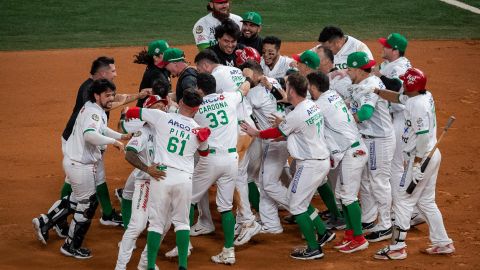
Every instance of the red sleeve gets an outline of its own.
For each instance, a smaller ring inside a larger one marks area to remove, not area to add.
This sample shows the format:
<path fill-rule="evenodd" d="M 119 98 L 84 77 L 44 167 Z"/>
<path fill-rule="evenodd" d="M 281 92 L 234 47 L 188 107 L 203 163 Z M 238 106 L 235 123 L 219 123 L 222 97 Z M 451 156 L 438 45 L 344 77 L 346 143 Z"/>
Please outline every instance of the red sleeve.
<path fill-rule="evenodd" d="M 278 128 L 271 128 L 264 130 L 260 131 L 259 136 L 262 139 L 271 139 L 276 138 L 282 136 L 282 134 Z"/>
<path fill-rule="evenodd" d="M 136 118 L 140 118 L 141 113 L 140 115 L 141 108 L 137 107 L 132 107 L 134 108 L 129 108 L 126 113 L 126 118 L 129 119 Z"/>
<path fill-rule="evenodd" d="M 208 156 L 210 151 L 209 151 L 208 147 L 206 150 L 198 150 L 199 155 L 203 157 L 204 157 Z"/>

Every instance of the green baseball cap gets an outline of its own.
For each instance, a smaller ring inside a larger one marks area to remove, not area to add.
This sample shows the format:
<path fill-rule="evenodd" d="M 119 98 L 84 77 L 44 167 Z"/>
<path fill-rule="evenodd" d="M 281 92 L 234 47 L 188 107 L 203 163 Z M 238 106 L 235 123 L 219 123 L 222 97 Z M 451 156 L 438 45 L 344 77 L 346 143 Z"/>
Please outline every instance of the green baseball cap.
<path fill-rule="evenodd" d="M 315 70 L 319 67 L 320 63 L 320 59 L 318 55 L 314 52 L 310 50 L 306 50 L 301 54 L 300 55 L 296 54 L 292 55 L 292 58 L 298 62 L 302 63 Z"/>
<path fill-rule="evenodd" d="M 388 48 L 392 48 L 400 51 L 405 52 L 408 42 L 406 38 L 402 35 L 398 33 L 392 33 L 386 38 L 379 38 L 378 41 L 384 46 Z"/>
<path fill-rule="evenodd" d="M 262 18 L 259 13 L 255 12 L 247 12 L 242 15 L 242 22 L 249 22 L 257 25 L 260 26 L 262 25 Z"/>
<path fill-rule="evenodd" d="M 175 48 L 169 48 L 163 52 L 163 58 L 161 62 L 156 65 L 161 68 L 162 68 L 169 64 L 169 63 L 176 62 L 183 62 L 185 61 L 185 57 L 184 53 L 181 49 Z"/>
<path fill-rule="evenodd" d="M 152 56 L 162 54 L 169 48 L 167 41 L 163 40 L 157 40 L 149 43 L 148 48 L 148 55 Z"/>
<path fill-rule="evenodd" d="M 366 69 L 370 68 L 376 64 L 377 63 L 373 60 L 369 59 L 368 54 L 362 51 L 358 51 L 360 52 L 354 52 L 348 55 L 347 62 L 347 66 L 351 68 L 355 68 Z"/>

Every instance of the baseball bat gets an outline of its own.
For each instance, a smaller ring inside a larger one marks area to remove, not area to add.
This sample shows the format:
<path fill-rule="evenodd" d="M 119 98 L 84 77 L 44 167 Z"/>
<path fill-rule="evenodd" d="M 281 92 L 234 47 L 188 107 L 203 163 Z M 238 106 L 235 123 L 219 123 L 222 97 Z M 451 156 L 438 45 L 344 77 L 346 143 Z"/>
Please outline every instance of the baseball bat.
<path fill-rule="evenodd" d="M 435 145 L 421 166 L 421 172 L 424 173 L 428 165 L 431 158 L 438 147 L 439 144 L 443 137 L 456 119 L 454 116 L 450 116 L 445 127 L 444 128 L 440 136 Z M 416 185 L 412 180 L 406 191 L 408 194 L 412 194 L 416 186 Z"/>

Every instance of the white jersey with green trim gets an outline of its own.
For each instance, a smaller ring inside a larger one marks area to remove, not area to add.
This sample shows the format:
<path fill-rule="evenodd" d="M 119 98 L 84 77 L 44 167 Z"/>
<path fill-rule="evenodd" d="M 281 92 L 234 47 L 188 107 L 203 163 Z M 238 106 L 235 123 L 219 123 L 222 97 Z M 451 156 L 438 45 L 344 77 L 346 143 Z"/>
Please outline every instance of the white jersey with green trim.
<path fill-rule="evenodd" d="M 65 147 L 65 155 L 71 160 L 86 164 L 90 164 L 95 163 L 101 159 L 102 157 L 101 151 L 102 147 L 91 144 L 85 141 L 84 136 L 85 132 L 96 132 L 103 135 L 107 127 L 107 117 L 105 112 L 98 104 L 87 101 L 79 113 L 76 119 L 72 134 L 66 142 Z"/>
<path fill-rule="evenodd" d="M 281 55 L 276 63 L 272 69 L 270 69 L 270 67 L 266 65 L 264 60 L 262 56 L 260 65 L 262 66 L 263 70 L 265 76 L 272 78 L 283 78 L 286 74 L 287 71 L 291 68 L 290 64 L 295 60 L 289 57 Z"/>
<path fill-rule="evenodd" d="M 360 51 L 365 52 L 369 58 L 373 60 L 374 59 L 372 54 L 370 50 L 366 44 L 355 38 L 351 36 L 346 35 L 347 40 L 338 53 L 334 55 L 334 64 L 336 68 L 341 69 L 347 69 L 347 59 L 349 54 Z"/>
<path fill-rule="evenodd" d="M 246 79 L 245 78 L 241 70 L 235 67 L 226 66 L 222 65 L 219 65 L 212 70 L 212 76 L 214 76 L 216 81 L 216 93 L 231 92 L 236 92 Z M 251 106 L 246 99 L 237 107 L 237 114 L 238 120 L 244 120 L 250 116 L 252 112 Z"/>
<path fill-rule="evenodd" d="M 141 119 L 132 119 L 130 120 L 120 120 L 120 126 L 123 134 L 138 132 L 145 124 L 145 122 L 140 120 Z"/>
<path fill-rule="evenodd" d="M 258 83 L 258 85 L 250 89 L 247 95 L 247 99 L 252 107 L 252 117 L 255 123 L 260 130 L 268 129 L 268 128 L 272 127 L 272 122 L 273 114 L 284 119 L 285 113 L 284 109 L 281 104 L 277 104 L 277 101 L 270 91 L 262 85 Z M 273 86 L 277 88 L 282 88 L 278 81 L 272 78 L 266 78 Z"/>
<path fill-rule="evenodd" d="M 211 12 L 205 16 L 199 19 L 195 24 L 193 28 L 193 34 L 196 45 L 199 46 L 205 45 L 207 47 L 214 46 L 217 42 L 215 38 L 215 27 L 219 26 L 222 23 L 218 19 L 213 16 Z M 241 30 L 242 26 L 242 18 L 239 16 L 234 14 L 230 14 L 229 18 L 235 22 Z"/>
<path fill-rule="evenodd" d="M 375 109 L 370 119 L 358 123 L 360 133 L 364 135 L 376 137 L 387 137 L 393 134 L 393 127 L 392 120 L 389 109 L 389 102 L 372 92 L 362 95 L 352 97 L 351 109 L 354 114 L 364 105 L 370 105 Z M 380 78 L 372 75 L 362 81 L 358 84 L 369 88 L 374 88 L 385 89 L 385 86 Z"/>
<path fill-rule="evenodd" d="M 236 148 L 238 137 L 238 130 L 237 107 L 243 101 L 243 96 L 239 90 L 234 92 L 225 92 L 221 94 L 214 93 L 203 97 L 203 101 L 199 108 L 199 110 L 193 119 L 202 127 L 209 127 L 211 131 L 211 134 L 209 138 L 209 146 L 210 148 L 223 151 L 228 152 L 228 149 Z"/>
<path fill-rule="evenodd" d="M 155 154 L 155 131 L 147 124 L 145 124 L 133 134 L 133 137 L 129 141 L 126 146 L 126 151 L 132 150 L 137 154 L 139 158 L 144 164 L 148 166 L 152 165 L 154 160 Z M 150 177 L 148 174 L 136 168 L 134 170 L 134 175 L 136 179 L 149 179 Z"/>
<path fill-rule="evenodd" d="M 408 68 L 412 67 L 412 66 L 409 60 L 405 57 L 400 57 L 394 61 L 390 62 L 386 60 L 380 64 L 380 73 L 384 76 L 391 79 L 395 78 L 401 81 L 399 77 L 405 73 Z M 404 110 L 404 106 L 402 104 L 396 103 L 392 103 L 390 108 L 392 112 L 400 112 Z M 400 90 L 400 93 L 403 93 L 403 86 Z"/>
<path fill-rule="evenodd" d="M 328 90 L 320 95 L 320 96 L 315 102 L 323 115 L 325 124 L 325 133 L 326 137 L 331 137 L 342 152 L 351 147 L 351 145 L 359 141 L 361 137 L 353 116 L 343 100 L 338 93 L 332 90 Z M 331 146 L 329 150 L 332 150 Z"/>
<path fill-rule="evenodd" d="M 434 100 L 432 95 L 428 90 L 426 94 L 422 94 L 406 99 L 404 104 L 405 106 L 404 114 L 405 118 L 405 126 L 402 138 L 404 145 L 403 152 L 412 152 L 416 147 L 416 142 L 417 134 L 426 133 L 429 139 L 428 146 L 429 151 L 433 148 L 437 141 L 436 132 L 436 117 Z"/>
<path fill-rule="evenodd" d="M 292 157 L 299 160 L 320 159 L 325 159 L 329 158 L 330 154 L 325 138 L 324 131 L 324 118 L 318 106 L 308 98 L 297 104 L 294 110 L 287 114 L 285 119 L 278 127 L 280 131 L 287 139 L 288 151 Z"/>
<path fill-rule="evenodd" d="M 331 90 L 335 91 L 344 99 L 347 104 L 351 103 L 350 102 L 351 93 L 349 91 L 350 86 L 351 88 L 352 82 L 352 81 L 348 75 L 343 76 L 339 75 L 335 76 L 333 74 L 335 73 L 330 72 L 329 74 L 328 72 L 329 82 L 329 90 Z"/>
<path fill-rule="evenodd" d="M 205 150 L 209 147 L 207 141 L 200 143 L 197 137 L 195 128 L 200 127 L 193 119 L 176 113 L 166 113 L 161 110 L 142 108 L 140 112 L 140 120 L 145 121 L 155 130 L 155 153 L 154 162 L 178 169 L 189 173 L 193 173 L 194 165 L 194 154 L 198 149 Z"/>

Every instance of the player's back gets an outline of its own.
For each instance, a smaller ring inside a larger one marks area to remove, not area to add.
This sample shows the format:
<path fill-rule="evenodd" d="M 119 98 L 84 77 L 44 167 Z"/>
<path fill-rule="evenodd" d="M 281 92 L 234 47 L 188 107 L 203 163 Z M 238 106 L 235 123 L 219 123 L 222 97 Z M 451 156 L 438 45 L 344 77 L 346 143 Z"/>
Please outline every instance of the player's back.
<path fill-rule="evenodd" d="M 359 40 L 351 36 L 346 36 L 347 40 L 340 50 L 334 57 L 334 64 L 336 68 L 341 69 L 347 69 L 347 61 L 348 55 L 354 52 L 362 51 L 366 53 L 369 58 L 373 60 L 373 56 L 370 50 L 366 44 Z"/>
<path fill-rule="evenodd" d="M 247 98 L 252 107 L 252 116 L 256 124 L 260 130 L 267 129 L 272 126 L 271 120 L 274 115 L 283 116 L 286 114 L 277 111 L 277 103 L 275 98 L 270 92 L 270 91 L 260 84 L 251 89 L 250 90 L 247 95 Z M 277 84 L 276 87 L 280 87 Z"/>
<path fill-rule="evenodd" d="M 205 96 L 201 105 L 194 119 L 201 127 L 209 127 L 211 131 L 211 134 L 209 138 L 209 148 L 227 151 L 236 147 L 238 136 L 238 127 L 237 108 L 243 98 L 241 92 L 237 91 L 235 92 L 226 92 L 221 94 L 215 93 Z"/>
<path fill-rule="evenodd" d="M 405 116 L 405 124 L 404 133 L 402 136 L 402 140 L 404 141 L 405 145 L 404 151 L 409 152 L 413 150 L 416 146 L 416 139 L 418 134 L 426 133 L 429 139 L 428 148 L 432 149 L 437 140 L 436 135 L 436 119 L 435 106 L 432 94 L 427 91 L 427 93 L 408 98 L 405 103 L 406 108 L 404 112 Z"/>

